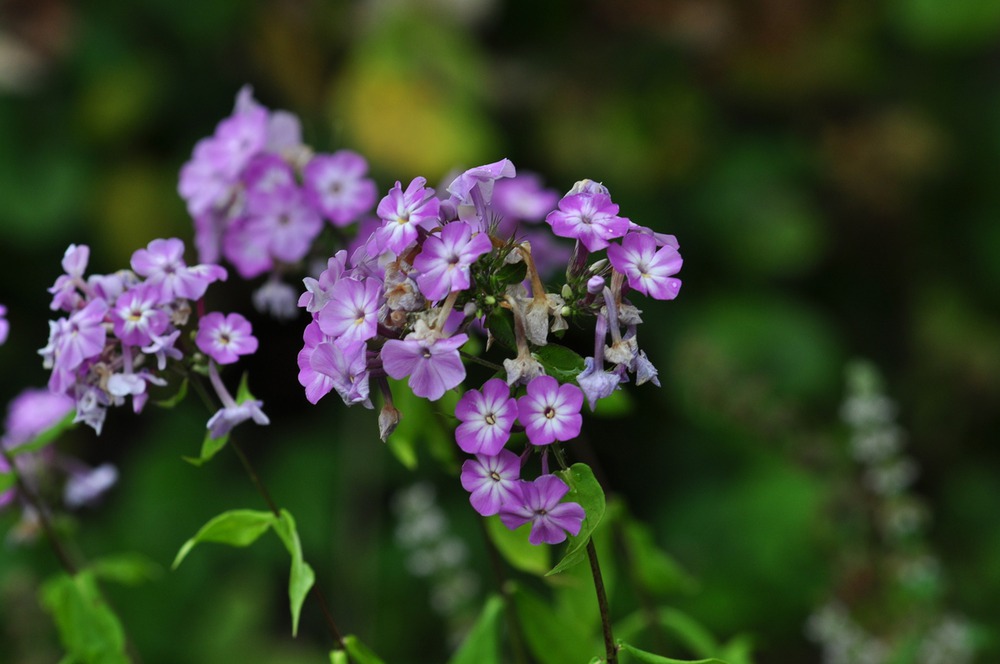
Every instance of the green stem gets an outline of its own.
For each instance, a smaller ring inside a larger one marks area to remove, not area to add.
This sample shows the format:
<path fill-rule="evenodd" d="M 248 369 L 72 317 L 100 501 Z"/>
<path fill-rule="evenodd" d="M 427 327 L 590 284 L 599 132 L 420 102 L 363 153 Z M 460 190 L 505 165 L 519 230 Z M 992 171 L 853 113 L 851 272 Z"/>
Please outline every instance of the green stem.
<path fill-rule="evenodd" d="M 500 365 L 478 357 L 463 351 L 459 351 L 461 357 L 466 360 L 496 371 L 505 371 L 504 367 Z"/>
<path fill-rule="evenodd" d="M 587 544 L 587 552 L 595 587 L 602 623 L 607 660 L 607 664 L 617 664 L 617 651 L 614 640 L 610 618 L 610 610 L 598 559 L 597 553 L 591 537 Z"/>

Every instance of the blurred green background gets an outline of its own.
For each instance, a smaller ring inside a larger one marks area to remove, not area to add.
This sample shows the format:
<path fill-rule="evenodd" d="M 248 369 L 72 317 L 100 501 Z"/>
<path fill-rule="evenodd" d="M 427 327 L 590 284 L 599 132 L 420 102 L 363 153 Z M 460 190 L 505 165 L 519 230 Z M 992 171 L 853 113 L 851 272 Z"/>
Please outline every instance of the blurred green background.
<path fill-rule="evenodd" d="M 844 584 L 843 553 L 857 547 L 857 534 L 835 508 L 842 493 L 859 484 L 838 416 L 847 361 L 867 357 L 883 371 L 920 474 L 915 489 L 932 514 L 927 534 L 946 581 L 940 602 L 978 627 L 981 661 L 1000 661 L 1000 528 L 1000 449 L 1000 186 L 1000 3 L 977 0 L 626 0 L 622 1 L 436 0 L 214 2 L 1 0 L 0 15 L 0 301 L 9 308 L 11 339 L 0 351 L 0 401 L 47 380 L 35 351 L 46 343 L 49 287 L 69 242 L 92 246 L 91 272 L 111 272 L 154 237 L 193 237 L 175 181 L 194 144 L 230 112 L 236 90 L 249 82 L 262 104 L 300 114 L 307 143 L 327 152 L 344 146 L 364 153 L 382 190 L 420 174 L 435 184 L 450 170 L 508 158 L 563 191 L 584 176 L 605 182 L 625 216 L 680 239 L 685 288 L 674 303 L 648 303 L 640 338 L 664 385 L 634 390 L 631 416 L 589 420 L 589 445 L 611 492 L 623 498 L 697 584 L 669 600 L 722 637 L 752 634 L 759 663 L 820 661 L 803 628 L 810 613 L 834 596 L 860 608 L 879 583 Z M 199 446 L 206 415 L 193 400 L 175 412 L 110 413 L 103 437 L 76 430 L 64 444 L 90 461 L 117 463 L 122 479 L 101 507 L 80 514 L 77 539 L 89 557 L 134 550 L 165 566 L 163 574 L 139 588 L 107 588 L 145 662 L 316 662 L 330 644 L 308 603 L 298 640 L 289 638 L 286 592 L 287 556 L 275 540 L 244 551 L 204 546 L 177 572 L 165 571 L 180 544 L 211 516 L 227 508 L 264 508 L 230 453 L 199 470 L 180 461 Z M 306 551 L 344 629 L 360 634 L 391 662 L 443 662 L 449 647 L 446 621 L 428 610 L 429 582 L 407 572 L 391 506 L 399 489 L 420 479 L 431 482 L 452 529 L 466 542 L 483 593 L 492 583 L 479 531 L 460 486 L 428 457 L 410 474 L 378 440 L 373 413 L 347 410 L 333 396 L 310 408 L 294 376 L 304 320 L 282 325 L 256 316 L 253 325 L 269 350 L 249 363 L 252 386 L 273 420 L 271 428 L 238 432 L 282 503 L 296 515 Z M 56 565 L 45 545 L 8 543 L 0 551 L 0 662 L 55 662 L 61 651 L 36 598 L 37 585 Z M 226 284 L 227 308 L 250 313 L 249 285 Z M 17 514 L 0 514 L 0 531 L 15 527 Z"/>

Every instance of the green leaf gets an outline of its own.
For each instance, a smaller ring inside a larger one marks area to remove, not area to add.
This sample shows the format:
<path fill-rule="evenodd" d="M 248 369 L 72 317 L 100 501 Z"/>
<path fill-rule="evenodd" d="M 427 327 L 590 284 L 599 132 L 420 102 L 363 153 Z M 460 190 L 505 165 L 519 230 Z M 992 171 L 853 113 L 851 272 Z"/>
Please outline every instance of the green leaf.
<path fill-rule="evenodd" d="M 287 510 L 281 509 L 281 518 L 274 523 L 275 531 L 282 540 L 292 557 L 289 585 L 289 594 L 293 627 L 293 636 L 297 636 L 297 629 L 302 605 L 308 593 L 315 581 L 315 574 L 311 567 L 304 562 L 300 538 L 297 533 L 296 525 L 293 517 Z"/>
<path fill-rule="evenodd" d="M 550 547 L 533 545 L 528 541 L 529 529 L 525 528 L 510 530 L 501 522 L 498 516 L 493 516 L 485 519 L 486 530 L 491 540 L 505 560 L 516 569 L 540 576 L 545 574 L 551 565 L 551 551 Z"/>
<path fill-rule="evenodd" d="M 364 644 L 360 642 L 356 636 L 352 635 L 346 635 L 343 640 L 346 650 L 351 659 L 353 659 L 355 664 L 384 664 L 383 660 L 378 657 L 373 651 Z"/>
<path fill-rule="evenodd" d="M 696 582 L 677 564 L 675 560 L 656 546 L 652 533 L 645 524 L 630 519 L 623 525 L 622 532 L 630 567 L 637 581 L 648 592 L 659 595 L 680 591 L 687 592 L 694 589 Z"/>
<path fill-rule="evenodd" d="M 202 466 L 215 456 L 227 443 L 229 439 L 229 432 L 218 438 L 212 438 L 210 430 L 204 436 L 200 452 L 198 457 L 181 457 L 186 461 L 197 467 Z M 237 404 L 255 399 L 248 387 L 248 373 L 245 372 L 242 376 L 235 400 Z"/>
<path fill-rule="evenodd" d="M 504 600 L 499 595 L 491 595 L 487 600 L 479 617 L 469 632 L 460 648 L 449 661 L 449 664 L 501 664 L 501 652 L 500 631 Z"/>
<path fill-rule="evenodd" d="M 132 586 L 139 585 L 155 579 L 162 575 L 164 569 L 148 557 L 138 553 L 122 553 L 102 557 L 93 561 L 88 565 L 88 569 L 98 578 L 104 580 Z"/>
<path fill-rule="evenodd" d="M 598 401 L 596 405 L 595 414 L 601 417 L 607 417 L 611 418 L 622 417 L 633 414 L 634 406 L 633 400 L 629 392 L 623 389 L 616 389 L 608 396 Z"/>
<path fill-rule="evenodd" d="M 125 664 L 129 662 L 124 650 L 125 642 L 124 631 L 117 617 L 108 606 L 102 597 L 93 574 L 87 570 L 72 576 L 62 573 L 47 581 L 41 588 L 41 602 L 54 619 L 62 642 L 68 653 L 64 661 L 79 662 L 86 664 Z"/>
<path fill-rule="evenodd" d="M 196 544 L 204 542 L 214 542 L 239 547 L 244 547 L 253 543 L 265 532 L 276 524 L 277 518 L 270 512 L 241 509 L 224 512 L 212 519 L 201 528 L 196 535 L 187 541 L 180 549 L 172 565 L 172 569 L 176 569 Z"/>
<path fill-rule="evenodd" d="M 177 392 L 171 397 L 153 402 L 155 406 L 167 409 L 172 409 L 185 399 L 188 391 L 189 382 L 187 378 L 184 378 Z"/>
<path fill-rule="evenodd" d="M 708 657 L 718 652 L 720 648 L 711 632 L 694 619 L 683 612 L 669 607 L 661 607 L 656 613 L 657 622 L 665 629 L 673 633 L 688 650 L 700 657 Z"/>
<path fill-rule="evenodd" d="M 586 556 L 586 546 L 591 536 L 603 517 L 606 506 L 604 493 L 599 483 L 594 476 L 592 470 L 585 464 L 577 463 L 567 470 L 556 472 L 570 488 L 566 498 L 566 502 L 576 502 L 581 505 L 586 514 L 578 535 L 569 537 L 566 552 L 560 562 L 548 572 L 546 576 L 556 574 L 582 561 Z"/>
<path fill-rule="evenodd" d="M 448 470 L 457 473 L 458 465 L 452 427 L 454 407 L 460 397 L 458 391 L 450 390 L 438 401 L 433 403 L 415 396 L 404 381 L 390 380 L 395 406 L 400 411 L 401 419 L 395 430 L 389 437 L 387 444 L 397 459 L 409 470 L 413 470 L 418 465 L 418 450 L 421 445 L 445 466 Z"/>
<path fill-rule="evenodd" d="M 11 472 L 0 472 L 0 494 L 4 493 L 16 485 L 16 476 Z"/>
<path fill-rule="evenodd" d="M 549 344 L 536 350 L 533 355 L 543 366 L 547 374 L 564 383 L 575 382 L 576 378 L 585 368 L 584 358 L 570 348 L 556 344 Z"/>
<path fill-rule="evenodd" d="M 502 293 L 507 285 L 520 283 L 524 281 L 527 273 L 527 265 L 523 260 L 515 263 L 507 263 L 494 273 L 495 281 L 495 285 L 498 291 Z"/>
<path fill-rule="evenodd" d="M 723 647 L 720 652 L 721 658 L 731 664 L 752 664 L 752 660 L 751 656 L 753 644 L 752 639 L 746 635 L 738 635 Z"/>
<path fill-rule="evenodd" d="M 589 629 L 582 625 L 565 619 L 553 611 L 552 607 L 536 594 L 520 586 L 514 586 L 513 598 L 515 606 L 526 644 L 536 660 L 548 664 L 577 664 L 588 661 L 593 658 L 599 647 Z"/>
<path fill-rule="evenodd" d="M 722 660 L 717 659 L 681 660 L 668 658 L 641 650 L 623 642 L 618 641 L 619 653 L 627 653 L 632 656 L 637 661 L 646 664 L 728 664 Z"/>
<path fill-rule="evenodd" d="M 497 307 L 487 314 L 486 321 L 486 326 L 496 341 L 509 349 L 513 350 L 517 347 L 514 329 L 513 315 L 509 310 L 499 307 Z"/>
<path fill-rule="evenodd" d="M 330 660 L 331 664 L 350 664 L 347 652 L 343 650 L 334 650 L 330 652 Z"/>
<path fill-rule="evenodd" d="M 54 442 L 63 433 L 74 426 L 73 420 L 75 416 L 75 412 L 71 412 L 67 414 L 58 422 L 38 435 L 33 440 L 9 449 L 8 452 L 11 456 L 18 456 L 25 453 L 34 452 L 39 450 Z"/>

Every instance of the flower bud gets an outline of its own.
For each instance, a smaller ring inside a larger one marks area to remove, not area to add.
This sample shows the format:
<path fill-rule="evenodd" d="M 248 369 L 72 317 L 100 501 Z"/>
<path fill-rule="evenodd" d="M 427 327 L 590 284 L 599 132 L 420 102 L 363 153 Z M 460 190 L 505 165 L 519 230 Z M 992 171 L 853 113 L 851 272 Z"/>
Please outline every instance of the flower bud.
<path fill-rule="evenodd" d="M 595 275 L 588 280 L 587 285 L 587 292 L 592 295 L 598 294 L 603 290 L 605 283 L 604 278 L 599 275 Z"/>

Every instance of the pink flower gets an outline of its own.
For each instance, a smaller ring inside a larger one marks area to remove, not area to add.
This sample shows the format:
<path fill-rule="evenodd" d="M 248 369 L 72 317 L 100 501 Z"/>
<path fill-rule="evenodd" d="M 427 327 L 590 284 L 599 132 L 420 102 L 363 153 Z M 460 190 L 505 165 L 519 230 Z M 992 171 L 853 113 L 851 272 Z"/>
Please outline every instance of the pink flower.
<path fill-rule="evenodd" d="M 517 417 L 517 404 L 515 399 L 511 398 L 509 388 L 503 380 L 494 378 L 487 381 L 480 391 L 472 390 L 465 393 L 457 404 L 455 413 L 457 418 L 462 422 L 455 431 L 456 440 L 461 450 L 472 454 L 495 455 L 501 451 L 509 438 L 511 429 Z"/>
<path fill-rule="evenodd" d="M 671 277 L 681 269 L 683 261 L 675 246 L 670 244 L 657 248 L 657 242 L 654 236 L 640 232 L 627 234 L 621 245 L 611 244 L 607 250 L 608 258 L 615 270 L 625 275 L 631 288 L 656 299 L 671 300 L 676 297 L 681 286 L 681 280 Z"/>
<path fill-rule="evenodd" d="M 579 436 L 582 424 L 582 417 L 580 413 L 583 402 L 583 394 L 579 387 L 571 384 L 560 385 L 556 379 L 550 376 L 542 375 L 534 378 L 527 384 L 527 394 L 518 400 L 518 417 L 524 427 L 530 443 L 537 445 L 545 445 L 557 441 L 567 441 Z"/>
<path fill-rule="evenodd" d="M 304 168 L 303 177 L 307 200 L 337 227 L 344 227 L 362 214 L 369 211 L 376 201 L 376 186 L 373 180 L 365 177 L 368 167 L 366 160 L 358 153 L 347 150 L 340 150 L 331 155 L 315 155 Z"/>
<path fill-rule="evenodd" d="M 385 342 L 381 352 L 384 370 L 391 378 L 400 379 L 409 377 L 408 384 L 415 395 L 435 401 L 441 398 L 446 391 L 458 385 L 466 377 L 466 372 L 457 349 L 468 341 L 468 336 L 464 333 L 445 339 L 423 339 L 389 340 Z"/>
<path fill-rule="evenodd" d="M 437 224 L 440 205 L 433 188 L 425 188 L 426 178 L 418 177 L 412 181 L 404 192 L 398 180 L 394 187 L 380 202 L 376 211 L 383 224 L 376 232 L 375 239 L 379 251 L 390 250 L 398 255 L 414 244 L 418 236 L 418 228 L 431 229 Z"/>
<path fill-rule="evenodd" d="M 481 256 L 491 251 L 492 243 L 486 233 L 479 233 L 472 237 L 472 228 L 462 222 L 455 222 L 446 225 L 442 230 L 440 237 L 430 236 L 425 240 L 421 252 L 414 261 L 414 268 L 420 273 L 417 277 L 417 283 L 422 293 L 430 300 L 441 300 L 451 292 L 468 289 L 471 285 L 470 266 Z"/>
<path fill-rule="evenodd" d="M 623 237 L 629 229 L 629 219 L 618 216 L 618 206 L 612 203 L 611 198 L 606 194 L 584 192 L 563 197 L 559 202 L 559 209 L 548 214 L 545 220 L 551 225 L 554 235 L 577 239 L 591 252 L 607 247 L 610 239 Z"/>
<path fill-rule="evenodd" d="M 518 485 L 520 495 L 518 500 L 507 502 L 500 508 L 500 518 L 506 527 L 513 530 L 530 521 L 531 527 L 529 542 L 535 545 L 543 543 L 556 544 L 565 540 L 568 533 L 575 536 L 579 533 L 586 513 L 578 503 L 559 503 L 569 490 L 567 485 L 556 476 L 549 474 L 540 476 L 532 482 L 521 481 Z"/>
<path fill-rule="evenodd" d="M 463 464 L 460 478 L 463 488 L 470 492 L 470 501 L 475 510 L 483 516 L 497 515 L 505 504 L 519 501 L 521 496 L 518 486 L 521 466 L 519 456 L 508 450 L 500 450 L 498 455 L 477 454 L 474 460 L 470 459 Z"/>
<path fill-rule="evenodd" d="M 241 314 L 233 313 L 226 316 L 219 312 L 213 312 L 204 316 L 199 323 L 199 328 L 195 341 L 199 349 L 220 364 L 230 364 L 236 362 L 240 356 L 255 353 L 258 347 L 258 341 L 252 334 L 252 326 Z"/>

